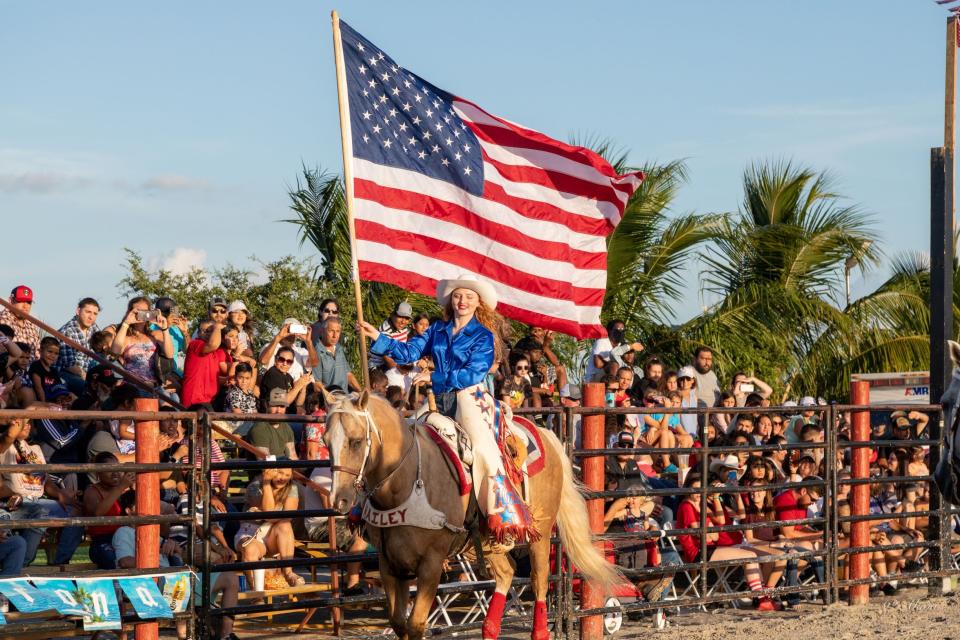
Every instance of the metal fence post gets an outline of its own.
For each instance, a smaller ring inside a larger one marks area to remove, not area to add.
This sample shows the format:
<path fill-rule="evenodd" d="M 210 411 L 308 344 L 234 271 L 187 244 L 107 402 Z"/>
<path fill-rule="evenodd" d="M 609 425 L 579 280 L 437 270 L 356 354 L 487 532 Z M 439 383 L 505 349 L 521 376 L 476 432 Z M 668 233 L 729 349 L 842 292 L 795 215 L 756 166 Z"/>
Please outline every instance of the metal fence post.
<path fill-rule="evenodd" d="M 196 537 L 195 533 L 197 529 L 196 507 L 198 495 L 198 478 L 199 474 L 196 463 L 197 447 L 197 422 L 194 417 L 191 421 L 188 460 L 190 467 L 188 492 L 189 504 L 188 513 L 191 521 L 187 527 L 188 536 L 187 541 L 187 547 L 188 567 L 196 564 L 197 552 Z M 189 608 L 192 613 L 189 622 L 189 637 L 197 637 L 197 617 L 195 613 L 195 599 L 191 597 Z M 196 586 L 194 581 L 194 591 Z"/>
<path fill-rule="evenodd" d="M 210 614 L 211 606 L 211 565 L 210 542 L 211 518 L 210 456 L 212 431 L 209 418 L 206 412 L 200 412 L 196 423 L 197 429 L 194 434 L 194 441 L 191 445 L 195 447 L 198 437 L 202 443 L 199 453 L 200 457 L 200 472 L 202 481 L 201 485 L 205 488 L 202 494 L 202 530 L 203 534 L 201 544 L 202 554 L 200 570 L 201 582 L 201 616 L 204 621 L 202 633 L 207 637 L 212 637 L 211 626 L 213 619 Z"/>
<path fill-rule="evenodd" d="M 605 418 L 603 413 L 582 417 L 582 448 L 587 449 L 605 449 L 604 434 Z M 604 491 L 605 456 L 593 456 L 582 459 L 583 479 L 585 485 L 589 490 Z M 581 579 L 580 603 L 582 610 L 603 607 L 604 595 L 602 591 L 594 587 L 588 581 Z M 580 640 L 592 640 L 603 636 L 602 616 L 593 615 L 580 618 Z M 605 389 L 602 383 L 588 383 L 583 385 L 583 405 L 589 407 L 603 407 L 605 403 Z M 604 499 L 587 500 L 587 505 L 592 535 L 601 534 L 603 530 Z"/>
<path fill-rule="evenodd" d="M 825 579 L 825 604 L 831 604 L 837 600 L 839 596 L 837 583 L 838 565 L 837 543 L 838 537 L 838 500 L 837 496 L 839 491 L 837 470 L 838 448 L 838 415 L 835 405 L 830 405 L 828 409 L 827 436 L 827 443 L 826 454 L 828 462 L 824 503 L 824 516 L 826 520 L 824 525 L 825 545 L 826 556 L 824 557 Z"/>
<path fill-rule="evenodd" d="M 707 426 L 710 422 L 710 414 L 708 410 L 704 415 L 704 425 L 701 431 L 702 458 L 700 466 L 700 488 L 699 492 L 700 500 L 699 510 L 700 546 L 699 556 L 700 572 L 698 579 L 700 583 L 700 595 L 704 598 L 709 591 L 707 575 L 709 570 L 707 565 L 709 558 L 706 535 L 707 519 L 707 489 L 710 485 L 709 468 L 710 463 L 709 456 L 709 440 L 707 436 Z"/>
<path fill-rule="evenodd" d="M 870 442 L 870 418 L 868 410 L 854 410 L 852 414 L 851 427 L 851 440 L 856 443 Z M 854 484 L 851 489 L 851 512 L 853 516 L 869 515 L 870 484 Z M 869 448 L 860 446 L 852 449 L 851 472 L 852 479 L 869 479 Z M 870 570 L 870 553 L 849 554 L 847 563 L 849 578 L 855 580 L 868 578 Z M 851 522 L 850 547 L 865 547 L 870 545 L 870 522 L 865 520 Z M 869 383 L 865 381 L 852 381 L 851 386 L 851 404 L 861 406 L 869 403 Z M 869 584 L 856 584 L 849 587 L 849 605 L 866 604 L 869 600 Z"/>
<path fill-rule="evenodd" d="M 931 150 L 931 211 L 930 226 L 931 232 L 930 253 L 931 257 L 930 344 L 930 402 L 939 402 L 950 379 L 952 367 L 945 341 L 953 337 L 954 220 L 953 207 L 953 149 L 935 148 Z M 944 508 L 944 503 L 935 483 L 927 483 L 930 488 L 930 510 L 935 512 L 929 519 L 927 539 L 939 541 L 939 545 L 930 549 L 930 569 L 935 572 L 946 568 L 951 534 Z M 928 421 L 928 432 L 930 440 L 930 468 L 934 469 L 941 458 L 942 415 Z M 941 594 L 950 584 L 950 579 L 931 578 L 928 583 L 930 594 Z"/>
<path fill-rule="evenodd" d="M 136 502 L 137 514 L 141 516 L 154 516 L 160 514 L 160 485 L 158 472 L 141 472 L 136 474 Z M 150 569 L 159 567 L 160 533 L 160 526 L 156 524 L 146 525 L 136 525 L 136 567 Z M 136 463 L 159 463 L 159 421 L 153 420 L 136 422 L 135 437 L 136 446 L 135 457 Z M 157 640 L 159 633 L 158 622 L 145 622 L 135 625 L 135 636 L 137 640 Z M 136 398 L 135 403 L 136 412 L 157 412 L 159 407 L 157 398 Z"/>

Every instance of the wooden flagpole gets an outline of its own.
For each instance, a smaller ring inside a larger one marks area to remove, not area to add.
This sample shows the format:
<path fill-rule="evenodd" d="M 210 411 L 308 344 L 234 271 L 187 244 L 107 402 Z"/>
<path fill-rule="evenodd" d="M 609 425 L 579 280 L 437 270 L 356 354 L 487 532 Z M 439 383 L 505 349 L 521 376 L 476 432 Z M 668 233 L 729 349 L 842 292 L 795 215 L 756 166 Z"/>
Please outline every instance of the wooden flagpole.
<path fill-rule="evenodd" d="M 351 264 L 358 324 L 364 320 L 360 284 L 354 212 L 354 188 L 351 163 L 352 149 L 351 124 L 349 114 L 348 97 L 338 12 L 334 10 L 331 15 L 332 21 L 337 85 L 343 164 L 343 172 L 350 238 Z M 370 388 L 366 338 L 359 332 L 359 346 L 364 388 Z"/>
<path fill-rule="evenodd" d="M 947 21 L 945 79 L 945 119 L 944 126 L 945 132 L 944 147 L 952 150 L 955 146 L 956 91 L 957 55 L 958 44 L 957 35 L 957 15 L 951 15 Z"/>

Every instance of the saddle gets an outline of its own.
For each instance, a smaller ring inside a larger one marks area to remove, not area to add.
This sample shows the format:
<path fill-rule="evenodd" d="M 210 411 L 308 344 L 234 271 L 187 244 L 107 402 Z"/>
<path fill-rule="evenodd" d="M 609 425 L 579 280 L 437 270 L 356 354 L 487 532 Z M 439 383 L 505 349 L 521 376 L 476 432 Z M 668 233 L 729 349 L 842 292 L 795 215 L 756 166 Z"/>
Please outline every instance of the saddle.
<path fill-rule="evenodd" d="M 543 444 L 535 424 L 525 418 L 511 415 L 507 412 L 500 410 L 500 427 L 502 434 L 498 440 L 504 468 L 521 490 L 525 502 L 529 503 L 529 490 L 527 479 L 534 476 L 542 470 L 544 465 Z M 452 419 L 440 413 L 428 411 L 418 416 L 416 422 L 437 444 L 458 471 L 461 487 L 461 495 L 465 495 L 470 490 L 471 478 L 470 470 L 473 463 L 473 450 L 471 441 L 467 433 Z"/>

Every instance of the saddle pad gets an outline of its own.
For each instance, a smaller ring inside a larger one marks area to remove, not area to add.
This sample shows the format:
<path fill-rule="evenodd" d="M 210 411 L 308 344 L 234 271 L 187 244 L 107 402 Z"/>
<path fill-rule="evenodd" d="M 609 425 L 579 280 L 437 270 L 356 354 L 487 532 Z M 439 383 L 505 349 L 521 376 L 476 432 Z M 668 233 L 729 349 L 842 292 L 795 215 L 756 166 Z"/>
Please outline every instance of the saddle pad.
<path fill-rule="evenodd" d="M 435 428 L 426 423 L 421 423 L 421 426 L 452 464 L 457 473 L 461 496 L 467 495 L 471 492 L 472 484 L 469 476 L 465 471 L 464 466 L 457 453 L 452 449 L 444 438 L 437 432 Z"/>
<path fill-rule="evenodd" d="M 526 468 L 526 472 L 529 477 L 533 477 L 543 470 L 545 463 L 544 445 L 542 441 L 541 437 L 535 424 L 525 417 L 514 415 L 512 418 L 513 427 L 522 431 L 526 436 L 527 447 Z"/>

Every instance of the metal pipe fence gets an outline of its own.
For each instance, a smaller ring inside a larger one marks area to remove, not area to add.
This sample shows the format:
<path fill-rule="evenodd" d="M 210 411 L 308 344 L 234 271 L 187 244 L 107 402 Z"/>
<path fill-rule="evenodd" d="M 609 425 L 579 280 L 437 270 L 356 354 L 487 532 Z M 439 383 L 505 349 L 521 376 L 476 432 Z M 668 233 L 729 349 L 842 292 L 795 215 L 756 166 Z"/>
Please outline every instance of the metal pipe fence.
<path fill-rule="evenodd" d="M 846 569 L 851 555 L 920 552 L 929 556 L 929 566 L 896 575 L 897 580 L 928 580 L 931 592 L 942 590 L 942 582 L 960 574 L 960 568 L 951 553 L 951 520 L 960 510 L 937 503 L 937 488 L 930 475 L 909 476 L 901 468 L 895 475 L 864 478 L 846 477 L 837 463 L 856 448 L 930 447 L 930 468 L 939 454 L 939 405 L 829 405 L 811 408 L 822 416 L 823 441 L 739 446 L 711 442 L 702 428 L 693 447 L 650 447 L 586 449 L 577 448 L 575 422 L 589 415 L 695 414 L 706 424 L 714 414 L 761 414 L 800 410 L 779 407 L 723 408 L 627 408 L 557 407 L 514 411 L 550 425 L 574 463 L 589 457 L 686 455 L 696 459 L 704 480 L 694 487 L 675 486 L 589 489 L 585 499 L 609 501 L 632 496 L 689 501 L 698 506 L 697 522 L 687 527 L 635 532 L 608 533 L 597 540 L 609 546 L 613 558 L 622 543 L 654 542 L 660 550 L 674 551 L 681 536 L 690 536 L 699 549 L 693 561 L 623 570 L 627 579 L 673 576 L 678 596 L 667 601 L 647 602 L 640 598 L 631 603 L 585 609 L 578 607 L 579 576 L 567 562 L 560 540 L 555 538 L 550 585 L 551 620 L 558 637 L 575 638 L 583 616 L 670 609 L 683 610 L 737 602 L 745 598 L 819 593 L 825 603 L 840 601 L 843 591 L 854 585 L 884 582 L 883 576 L 851 577 Z M 199 576 L 200 605 L 189 612 L 205 622 L 200 628 L 210 629 L 215 617 L 329 608 L 339 633 L 345 607 L 383 605 L 383 598 L 375 595 L 343 596 L 338 573 L 347 563 L 375 561 L 376 555 L 332 551 L 324 557 L 265 559 L 255 562 L 213 562 L 210 543 L 212 527 L 238 521 L 325 517 L 332 521 L 343 516 L 330 508 L 216 513 L 211 509 L 210 474 L 217 471 L 257 473 L 266 469 L 316 469 L 330 466 L 327 460 L 210 460 L 214 420 L 260 419 L 275 422 L 320 422 L 315 416 L 265 414 L 244 415 L 187 411 L 159 412 L 5 411 L 0 411 L 0 421 L 22 418 L 91 421 L 125 418 L 139 420 L 188 420 L 194 423 L 187 462 L 136 464 L 61 463 L 41 465 L 0 465 L 0 474 L 16 473 L 181 472 L 189 478 L 189 512 L 175 515 L 52 518 L 0 521 L 0 530 L 29 527 L 44 528 L 98 525 L 199 524 L 200 536 L 190 536 L 190 545 L 199 544 L 199 553 L 189 552 Z M 331 587 L 324 597 L 217 608 L 211 600 L 212 572 L 286 568 L 329 570 Z M 708 482 L 710 462 L 731 454 L 766 455 L 784 451 L 789 456 L 799 451 L 811 452 L 827 461 L 824 474 L 814 481 L 770 481 L 747 487 Z M 823 506 L 812 517 L 776 520 L 710 522 L 705 506 L 710 499 L 732 500 L 748 491 L 777 492 L 800 488 L 817 489 Z M 840 416 L 845 412 L 917 410 L 931 415 L 925 437 L 865 442 L 850 441 L 839 432 Z M 709 539 L 718 534 L 741 535 L 765 529 L 781 530 L 785 527 L 811 527 L 809 548 L 793 545 L 787 538 L 753 559 L 711 560 L 715 547 Z M 914 507 L 891 513 L 852 514 L 842 496 L 854 486 L 922 486 L 928 491 L 929 508 Z M 780 584 L 757 591 L 740 589 L 735 576 L 750 562 L 774 565 L 785 563 L 823 563 L 823 578 L 789 586 Z M 888 523 L 910 519 L 928 520 L 924 538 L 851 546 L 844 529 L 857 522 Z M 442 586 L 440 593 L 481 591 L 493 585 L 491 580 Z M 480 623 L 447 628 L 446 633 L 478 628 Z M 110 575 L 137 575 L 137 570 L 119 570 Z M 530 583 L 527 578 L 516 578 L 517 587 Z"/>

